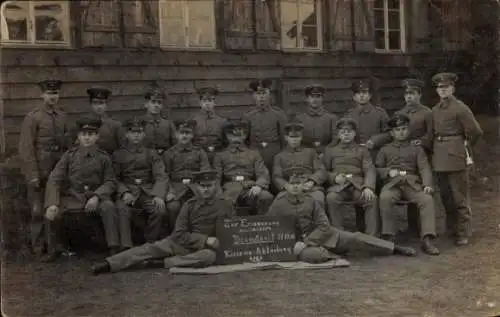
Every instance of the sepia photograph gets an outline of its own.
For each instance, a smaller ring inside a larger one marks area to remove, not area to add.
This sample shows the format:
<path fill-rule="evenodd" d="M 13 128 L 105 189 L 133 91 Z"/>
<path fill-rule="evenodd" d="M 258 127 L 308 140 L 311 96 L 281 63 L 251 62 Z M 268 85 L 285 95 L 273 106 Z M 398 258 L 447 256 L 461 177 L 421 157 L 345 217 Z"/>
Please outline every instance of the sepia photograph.
<path fill-rule="evenodd" d="M 500 0 L 0 0 L 0 316 L 5 317 L 454 317 L 500 317 Z"/>

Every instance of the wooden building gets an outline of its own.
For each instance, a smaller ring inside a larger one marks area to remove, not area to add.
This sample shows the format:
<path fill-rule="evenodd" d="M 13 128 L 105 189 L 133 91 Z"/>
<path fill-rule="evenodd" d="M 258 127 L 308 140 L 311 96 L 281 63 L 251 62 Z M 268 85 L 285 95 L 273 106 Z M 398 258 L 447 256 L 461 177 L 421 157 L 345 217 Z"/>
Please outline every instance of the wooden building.
<path fill-rule="evenodd" d="M 221 115 L 241 113 L 248 110 L 252 102 L 248 87 L 249 80 L 260 77 L 269 77 L 276 80 L 275 93 L 276 104 L 282 107 L 299 109 L 304 104 L 303 87 L 311 83 L 321 83 L 327 87 L 326 102 L 329 111 L 342 113 L 350 106 L 351 94 L 349 88 L 351 80 L 368 76 L 378 77 L 379 87 L 375 100 L 391 112 L 403 106 L 400 80 L 409 75 L 417 75 L 428 79 L 432 72 L 442 69 L 449 57 L 471 46 L 471 23 L 474 5 L 480 0 L 128 0 L 24 1 L 3 1 L 1 5 L 1 95 L 2 152 L 15 150 L 22 117 L 39 104 L 40 94 L 36 82 L 48 78 L 58 78 L 64 82 L 60 103 L 70 115 L 75 116 L 90 110 L 86 90 L 91 85 L 108 86 L 113 92 L 109 106 L 112 116 L 121 119 L 141 113 L 144 90 L 151 80 L 162 80 L 169 95 L 167 114 L 175 118 L 185 116 L 197 110 L 196 88 L 215 84 L 222 91 L 217 101 Z"/>

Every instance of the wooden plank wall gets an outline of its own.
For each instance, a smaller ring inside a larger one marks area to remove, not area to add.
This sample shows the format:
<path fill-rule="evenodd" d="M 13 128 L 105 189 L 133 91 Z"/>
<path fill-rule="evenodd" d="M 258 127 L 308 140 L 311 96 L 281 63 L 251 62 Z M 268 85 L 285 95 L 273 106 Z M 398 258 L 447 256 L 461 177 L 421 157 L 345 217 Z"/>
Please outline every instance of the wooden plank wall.
<path fill-rule="evenodd" d="M 173 118 L 185 117 L 197 110 L 196 88 L 208 85 L 217 85 L 221 91 L 218 101 L 219 111 L 223 116 L 236 116 L 250 109 L 252 100 L 248 86 L 249 80 L 260 77 L 269 77 L 283 82 L 274 89 L 281 107 L 299 110 L 304 106 L 303 86 L 312 83 L 321 83 L 327 88 L 326 105 L 329 110 L 336 113 L 344 113 L 351 103 L 350 83 L 352 79 L 374 76 L 380 79 L 380 101 L 391 112 L 403 106 L 400 80 L 407 76 L 410 56 L 401 55 L 357 54 L 280 53 L 252 53 L 236 54 L 217 52 L 131 51 L 45 50 L 4 49 L 2 53 L 1 77 L 4 107 L 4 124 L 8 148 L 15 148 L 23 117 L 40 103 L 40 92 L 36 82 L 49 78 L 58 78 L 65 83 L 61 93 L 61 104 L 72 117 L 88 112 L 89 106 L 86 89 L 92 85 L 109 87 L 113 93 L 109 105 L 110 114 L 120 120 L 142 113 L 143 91 L 150 81 L 156 79 L 163 80 L 169 94 L 167 114 Z"/>

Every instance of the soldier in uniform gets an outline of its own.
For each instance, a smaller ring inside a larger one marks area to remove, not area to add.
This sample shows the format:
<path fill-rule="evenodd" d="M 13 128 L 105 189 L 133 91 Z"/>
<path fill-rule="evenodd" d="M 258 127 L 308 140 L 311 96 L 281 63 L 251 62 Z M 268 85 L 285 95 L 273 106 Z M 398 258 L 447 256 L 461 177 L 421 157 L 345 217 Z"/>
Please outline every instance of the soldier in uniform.
<path fill-rule="evenodd" d="M 323 106 L 323 100 L 325 92 L 325 88 L 321 85 L 316 84 L 305 87 L 305 93 L 308 106 L 306 112 L 299 115 L 299 119 L 304 124 L 303 137 L 303 144 L 307 147 L 316 149 L 317 153 L 319 154 L 323 153 L 326 145 L 335 145 L 337 142 L 335 129 L 338 118 L 337 116 L 328 112 Z"/>
<path fill-rule="evenodd" d="M 110 155 L 116 150 L 124 146 L 125 144 L 125 132 L 120 122 L 109 117 L 107 113 L 106 113 L 108 105 L 107 104 L 111 91 L 105 88 L 94 88 L 87 89 L 87 93 L 89 96 L 93 114 L 102 122 L 99 132 L 99 137 L 97 143 L 99 147 Z"/>
<path fill-rule="evenodd" d="M 303 191 L 304 184 L 307 180 L 307 171 L 297 166 L 292 173 L 289 181 L 290 185 L 285 192 L 280 193 L 271 206 L 268 214 L 275 216 L 291 216 L 295 217 L 297 230 L 296 235 L 297 241 L 294 247 L 294 252 L 302 262 L 319 263 L 338 258 L 338 254 L 342 254 L 349 251 L 352 246 L 360 246 L 367 249 L 371 249 L 387 255 L 394 254 L 413 256 L 417 253 L 412 248 L 399 246 L 391 242 L 358 232 L 353 233 L 344 231 L 330 226 L 328 219 L 324 210 L 314 199 Z"/>
<path fill-rule="evenodd" d="M 269 172 L 263 161 L 259 151 L 247 147 L 243 142 L 247 139 L 248 131 L 248 123 L 243 120 L 229 120 L 225 126 L 224 132 L 229 144 L 225 150 L 216 154 L 214 158 L 213 166 L 218 171 L 218 175 L 222 185 L 223 195 L 229 200 L 239 207 L 246 207 L 260 214 L 266 213 L 274 198 L 272 194 L 267 190 L 269 186 L 270 180 Z"/>
<path fill-rule="evenodd" d="M 284 150 L 275 156 L 273 168 L 273 181 L 275 185 L 279 190 L 284 191 L 288 185 L 289 174 L 288 171 L 297 166 L 301 166 L 308 171 L 308 181 L 304 184 L 306 192 L 315 199 L 318 204 L 323 208 L 325 207 L 325 197 L 322 186 L 325 179 L 325 171 L 322 163 L 315 150 L 310 148 L 302 147 L 301 143 L 303 134 L 304 126 L 298 119 L 292 119 L 285 125 L 285 138 L 287 146 Z"/>
<path fill-rule="evenodd" d="M 250 131 L 249 136 L 250 146 L 258 148 L 266 166 L 270 171 L 272 168 L 274 156 L 280 152 L 283 145 L 284 129 L 286 121 L 286 116 L 284 111 L 271 105 L 271 94 L 270 89 L 273 82 L 269 79 L 251 81 L 249 86 L 253 93 L 253 97 L 256 103 L 255 108 L 246 113 L 243 118 L 250 123 Z"/>
<path fill-rule="evenodd" d="M 457 245 L 466 245 L 471 232 L 470 226 L 472 214 L 469 204 L 469 180 L 468 167 L 473 161 L 467 162 L 468 154 L 466 146 L 474 146 L 483 133 L 477 121 L 468 106 L 454 96 L 455 86 L 458 76 L 453 73 L 438 73 L 432 79 L 437 87 L 437 92 L 441 100 L 432 110 L 433 120 L 433 150 L 432 165 L 437 174 L 438 183 L 441 190 L 441 195 L 447 214 L 456 214 L 455 232 Z"/>
<path fill-rule="evenodd" d="M 102 122 L 92 117 L 83 117 L 77 121 L 79 146 L 73 148 L 64 153 L 61 159 L 50 174 L 47 183 L 45 195 L 47 243 L 48 253 L 44 261 L 52 261 L 60 256 L 63 230 L 63 218 L 66 213 L 83 213 L 89 216 L 99 215 L 103 224 L 107 243 L 111 254 L 116 253 L 119 249 L 118 217 L 115 206 L 110 199 L 116 188 L 111 160 L 108 154 L 97 146 L 98 131 Z"/>
<path fill-rule="evenodd" d="M 176 219 L 184 203 L 195 195 L 195 188 L 192 183 L 193 174 L 202 170 L 206 170 L 210 168 L 210 164 L 206 152 L 200 147 L 193 145 L 194 132 L 197 125 L 196 121 L 192 120 L 174 120 L 176 131 L 177 144 L 172 147 L 164 153 L 162 157 L 170 180 L 170 187 L 166 196 L 168 217 L 169 234 L 174 230 Z"/>
<path fill-rule="evenodd" d="M 112 158 L 114 170 L 117 180 L 117 195 L 116 206 L 118 210 L 119 218 L 121 248 L 125 249 L 133 246 L 131 234 L 131 222 L 139 216 L 147 217 L 144 232 L 144 237 L 146 242 L 153 242 L 161 238 L 161 231 L 166 217 L 165 196 L 168 186 L 168 180 L 162 158 L 152 149 L 146 148 L 144 144 L 145 132 L 144 133 L 145 121 L 136 118 L 125 121 L 127 143 L 125 147 L 114 152 Z"/>
<path fill-rule="evenodd" d="M 164 118 L 161 114 L 166 97 L 165 92 L 160 87 L 157 82 L 153 82 L 147 90 L 145 94 L 145 102 L 144 106 L 146 110 L 146 114 L 141 118 L 146 122 L 145 131 L 145 139 L 144 141 L 147 148 L 151 148 L 156 150 L 158 155 L 161 155 L 175 143 L 175 129 L 171 120 Z"/>
<path fill-rule="evenodd" d="M 195 137 L 194 144 L 201 147 L 207 152 L 210 162 L 212 162 L 215 153 L 223 149 L 224 146 L 222 141 L 223 127 L 226 120 L 215 113 L 216 97 L 219 93 L 218 89 L 210 87 L 206 87 L 197 90 L 198 96 L 199 94 L 201 111 L 195 115 L 194 119 L 197 123 L 195 131 Z"/>
<path fill-rule="evenodd" d="M 355 140 L 357 127 L 356 122 L 350 118 L 342 118 L 337 122 L 337 126 L 339 143 L 334 147 L 330 147 L 326 149 L 323 159 L 324 164 L 331 186 L 328 190 L 327 198 L 327 210 L 332 226 L 339 229 L 343 229 L 344 204 L 348 201 L 354 201 L 356 205 L 360 205 L 364 209 L 365 229 L 365 233 L 375 236 L 378 232 L 378 207 L 377 198 L 375 193 L 376 177 L 376 171 L 372 160 L 372 156 L 366 148 L 356 144 Z"/>
<path fill-rule="evenodd" d="M 154 243 L 148 243 L 125 251 L 109 257 L 104 261 L 93 266 L 92 273 L 97 275 L 102 273 L 119 271 L 133 266 L 170 268 L 175 267 L 204 267 L 213 264 L 216 259 L 216 253 L 219 243 L 215 235 L 216 223 L 221 219 L 232 216 L 232 207 L 230 202 L 221 198 L 217 194 L 217 179 L 216 172 L 210 170 L 195 173 L 194 178 L 200 195 L 191 199 L 184 204 L 177 220 L 174 232 L 168 237 Z"/>
<path fill-rule="evenodd" d="M 31 211 L 30 227 L 30 240 L 32 248 L 36 253 L 40 253 L 43 246 L 43 237 L 42 232 L 44 220 L 44 205 L 43 198 L 46 182 L 49 174 L 59 160 L 66 149 L 70 144 L 68 121 L 65 112 L 58 107 L 59 95 L 61 85 L 61 81 L 57 80 L 46 80 L 39 83 L 42 92 L 43 104 L 32 111 L 25 117 L 21 127 L 19 143 L 18 147 L 20 158 L 22 162 L 22 170 L 27 182 L 28 199 Z"/>
<path fill-rule="evenodd" d="M 431 255 L 438 255 L 439 251 L 433 243 L 436 236 L 436 218 L 434 204 L 432 196 L 433 188 L 432 171 L 426 155 L 422 147 L 410 143 L 409 130 L 410 119 L 406 115 L 395 114 L 389 123 L 394 141 L 381 149 L 377 155 L 376 166 L 384 185 L 380 194 L 380 209 L 382 224 L 381 232 L 384 239 L 394 242 L 396 233 L 395 222 L 396 214 L 400 209 L 395 206 L 400 199 L 405 199 L 417 205 L 420 217 L 422 244 L 422 250 Z"/>

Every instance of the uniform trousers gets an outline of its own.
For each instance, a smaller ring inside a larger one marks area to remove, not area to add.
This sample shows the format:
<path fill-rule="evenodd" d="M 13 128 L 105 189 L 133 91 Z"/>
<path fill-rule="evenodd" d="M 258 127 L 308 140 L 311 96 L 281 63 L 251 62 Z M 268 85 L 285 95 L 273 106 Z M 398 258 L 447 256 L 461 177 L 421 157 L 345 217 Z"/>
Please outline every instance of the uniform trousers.
<path fill-rule="evenodd" d="M 274 197 L 268 190 L 262 189 L 255 199 L 257 200 L 255 205 L 257 214 L 265 214 L 268 210 L 274 199 Z M 226 182 L 223 186 L 223 196 L 234 204 L 240 194 L 245 188 L 242 183 L 238 182 Z"/>
<path fill-rule="evenodd" d="M 30 184 L 27 185 L 27 197 L 30 208 L 31 215 L 30 216 L 30 226 L 29 230 L 30 236 L 30 242 L 31 246 L 36 252 L 40 252 L 43 247 L 45 237 L 43 232 L 44 228 L 44 193 L 45 191 L 46 179 L 40 179 L 40 187 L 36 188 Z"/>

